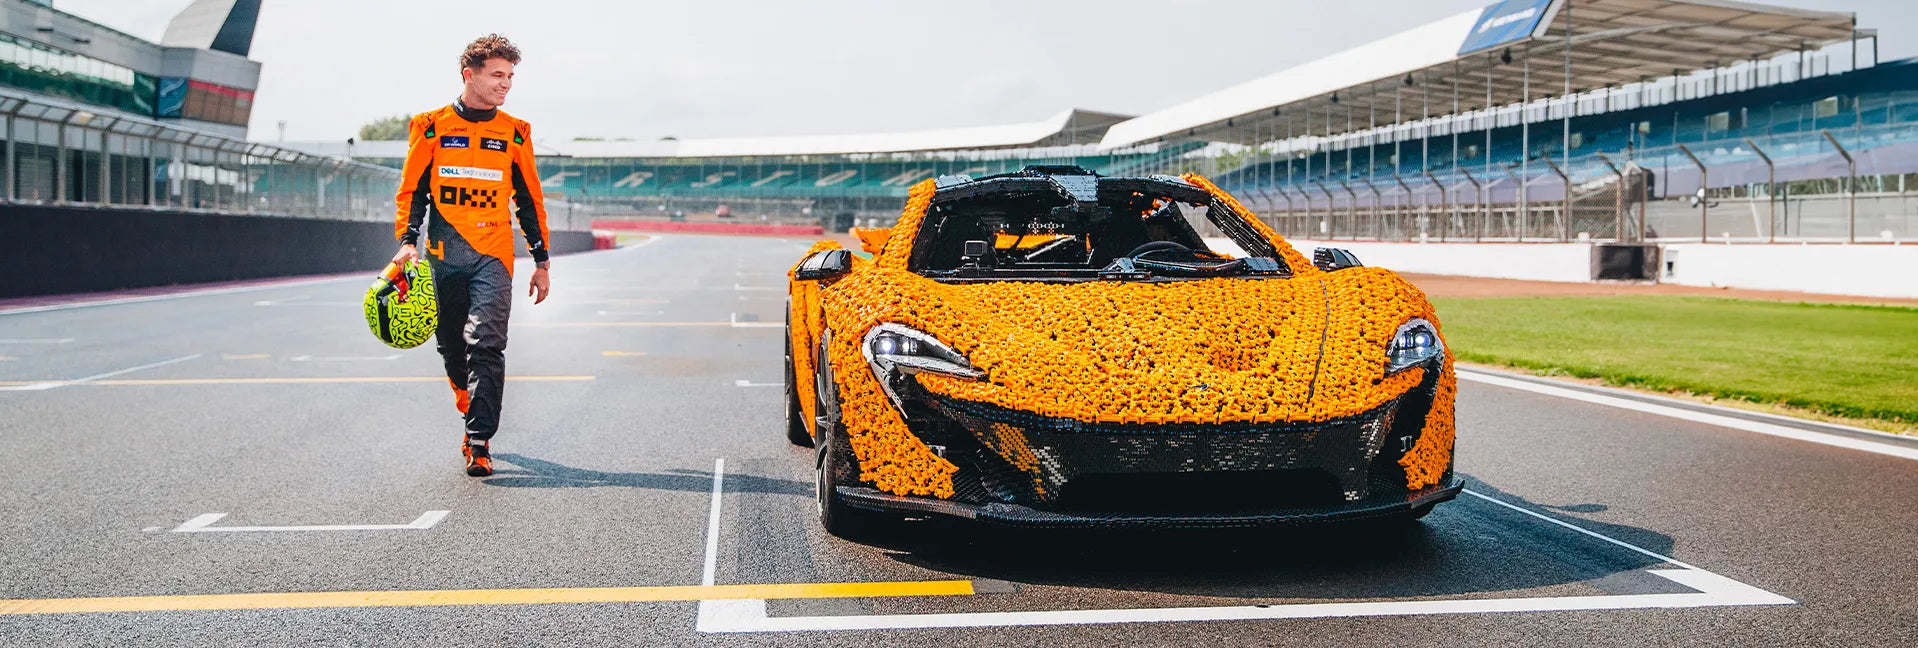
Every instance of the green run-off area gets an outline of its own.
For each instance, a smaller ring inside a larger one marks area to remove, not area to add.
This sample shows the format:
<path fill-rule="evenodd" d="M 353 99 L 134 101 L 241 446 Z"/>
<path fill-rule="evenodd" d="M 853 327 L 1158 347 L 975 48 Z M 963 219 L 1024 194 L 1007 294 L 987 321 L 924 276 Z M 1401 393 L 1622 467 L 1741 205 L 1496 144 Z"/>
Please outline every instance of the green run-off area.
<path fill-rule="evenodd" d="M 1918 423 L 1918 308 L 1790 303 L 1702 297 L 1632 296 L 1628 297 L 1447 298 L 1434 299 L 1446 339 L 1460 360 L 1599 379 L 1612 384 L 1787 405 L 1838 416 Z"/>

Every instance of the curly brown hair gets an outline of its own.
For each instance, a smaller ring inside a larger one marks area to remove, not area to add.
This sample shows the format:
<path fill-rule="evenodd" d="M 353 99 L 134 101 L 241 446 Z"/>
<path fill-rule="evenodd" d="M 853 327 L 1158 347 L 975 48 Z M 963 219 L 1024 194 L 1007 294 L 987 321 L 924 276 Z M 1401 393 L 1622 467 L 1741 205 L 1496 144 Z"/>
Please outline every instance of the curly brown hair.
<path fill-rule="evenodd" d="M 493 33 L 478 38 L 469 44 L 461 56 L 462 67 L 478 70 L 484 67 L 485 62 L 493 58 L 501 58 L 516 65 L 521 61 L 520 50 L 507 38 L 497 33 Z"/>

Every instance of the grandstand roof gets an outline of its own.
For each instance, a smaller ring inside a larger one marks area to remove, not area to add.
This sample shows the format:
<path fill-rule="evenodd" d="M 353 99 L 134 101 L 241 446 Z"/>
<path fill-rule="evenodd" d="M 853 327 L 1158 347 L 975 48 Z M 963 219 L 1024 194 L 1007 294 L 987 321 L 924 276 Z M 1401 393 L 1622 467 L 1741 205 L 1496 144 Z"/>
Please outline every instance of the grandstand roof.
<path fill-rule="evenodd" d="M 1117 124 L 1108 129 L 1100 145 L 1108 150 L 1145 142 L 1192 137 L 1216 141 L 1253 141 L 1284 132 L 1327 134 L 1327 111 L 1335 111 L 1330 134 L 1368 128 L 1367 118 L 1374 107 L 1385 124 L 1401 105 L 1409 119 L 1429 103 L 1433 114 L 1450 114 L 1455 80 L 1462 111 L 1487 109 L 1487 85 L 1491 85 L 1491 107 L 1524 102 L 1525 61 L 1531 61 L 1531 99 L 1563 95 L 1567 45 L 1571 48 L 1571 84 L 1574 92 L 1627 84 L 1817 48 L 1855 38 L 1855 15 L 1847 13 L 1802 10 L 1726 0 L 1505 0 L 1482 9 L 1462 13 Z M 1359 117 L 1350 130 L 1343 123 L 1348 110 Z"/>
<path fill-rule="evenodd" d="M 1071 143 L 1090 144 L 1098 142 L 1110 126 L 1131 116 L 1077 109 L 1071 109 L 1037 122 L 888 133 L 629 141 L 580 141 L 547 143 L 560 154 L 578 157 L 604 157 L 609 158 L 790 156 L 989 149 L 997 148 L 1053 146 Z"/>

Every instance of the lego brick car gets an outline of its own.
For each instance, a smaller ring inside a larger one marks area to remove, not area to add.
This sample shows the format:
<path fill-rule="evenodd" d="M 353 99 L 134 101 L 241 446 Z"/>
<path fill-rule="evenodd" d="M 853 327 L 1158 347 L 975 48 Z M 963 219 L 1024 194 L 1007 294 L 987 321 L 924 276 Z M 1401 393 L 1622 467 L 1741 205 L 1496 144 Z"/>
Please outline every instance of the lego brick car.
<path fill-rule="evenodd" d="M 1020 172 L 979 178 L 944 176 L 914 185 L 901 218 L 891 228 L 856 231 L 866 257 L 829 240 L 816 244 L 790 271 L 786 361 L 787 437 L 814 450 L 819 516 L 828 532 L 851 537 L 900 517 L 945 516 L 1024 527 L 1244 527 L 1374 518 L 1417 519 L 1461 491 L 1452 467 L 1454 370 L 1431 305 L 1419 290 L 1387 269 L 1364 267 L 1344 251 L 1321 249 L 1309 260 L 1227 194 L 1200 176 L 1104 177 L 1076 167 L 1029 167 Z M 1216 230 L 1228 244 L 1209 245 L 1199 229 Z"/>

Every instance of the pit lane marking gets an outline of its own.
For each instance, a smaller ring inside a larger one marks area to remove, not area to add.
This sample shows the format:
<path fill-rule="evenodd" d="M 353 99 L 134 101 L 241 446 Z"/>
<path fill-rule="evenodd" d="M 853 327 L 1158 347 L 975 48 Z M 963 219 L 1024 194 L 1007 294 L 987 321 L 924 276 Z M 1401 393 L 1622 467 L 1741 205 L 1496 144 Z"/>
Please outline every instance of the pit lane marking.
<path fill-rule="evenodd" d="M 0 391 L 42 391 L 66 386 L 90 384 L 105 384 L 107 378 L 192 360 L 199 358 L 203 354 L 190 355 L 99 374 L 72 380 L 0 383 Z"/>
<path fill-rule="evenodd" d="M 0 616 L 124 612 L 150 612 L 326 608 L 412 607 L 660 602 L 747 599 L 762 601 L 772 599 L 868 598 L 918 596 L 961 596 L 975 594 L 970 580 L 853 583 L 824 583 L 566 588 L 304 592 L 0 600 Z"/>
<path fill-rule="evenodd" d="M 774 617 L 769 614 L 765 600 L 745 599 L 701 601 L 695 627 L 701 633 L 744 633 L 1072 625 L 1196 621 L 1257 620 L 1544 612 L 1557 611 L 1795 605 L 1796 601 L 1558 519 L 1467 490 L 1467 494 L 1681 568 L 1677 569 L 1650 569 L 1645 572 L 1695 590 L 1688 593 L 1444 600 L 1384 601 L 1203 607 L 1016 611 L 1006 612 Z"/>
<path fill-rule="evenodd" d="M 448 510 L 432 510 L 424 513 L 410 523 L 382 525 L 299 525 L 277 526 L 238 526 L 216 527 L 211 525 L 227 516 L 227 513 L 209 513 L 194 517 L 169 532 L 176 533 L 251 532 L 317 532 L 342 531 L 429 530 L 450 514 Z"/>
<path fill-rule="evenodd" d="M 723 479 L 725 463 L 723 458 L 716 458 L 711 489 L 709 514 L 704 553 L 701 586 L 714 586 L 716 581 L 716 570 L 719 524 L 721 515 Z"/>
<path fill-rule="evenodd" d="M 409 607 L 699 601 L 714 601 L 747 600 L 760 603 L 775 599 L 871 598 L 943 596 L 968 596 L 977 593 L 971 580 L 900 581 L 855 583 L 804 583 L 716 585 L 717 548 L 724 475 L 724 458 L 719 458 L 715 464 L 701 584 L 690 586 L 653 586 L 631 587 L 306 592 L 0 600 L 0 616 L 96 613 L 322 608 Z M 216 514 L 206 514 L 188 523 L 211 524 Z"/>
<path fill-rule="evenodd" d="M 288 281 L 261 285 L 186 291 L 166 294 L 123 298 L 108 298 L 95 301 L 87 301 L 0 310 L 0 316 L 69 310 L 106 306 L 143 303 L 197 297 L 301 287 L 334 282 L 352 281 L 365 281 L 360 275 L 356 273 L 348 276 L 337 276 L 313 279 Z"/>
<path fill-rule="evenodd" d="M 665 237 L 653 235 L 629 235 L 639 237 L 640 240 L 628 245 L 623 242 L 618 243 L 615 250 L 632 250 L 639 249 L 660 241 Z"/>
<path fill-rule="evenodd" d="M 1479 600 L 1399 601 L 1212 607 L 930 614 L 769 617 L 765 600 L 750 599 L 701 601 L 697 629 L 705 633 L 777 632 L 1071 625 L 1195 621 L 1256 620 L 1562 611 L 1735 606 L 1788 605 L 1795 601 L 1707 571 L 1680 569 L 1647 571 L 1698 591 L 1691 593 L 1523 598 Z"/>
<path fill-rule="evenodd" d="M 1460 379 L 1551 396 L 1749 432 L 1908 459 L 1918 460 L 1918 448 L 1899 446 L 1834 434 L 1710 413 L 1544 384 L 1460 368 L 1457 372 Z"/>

